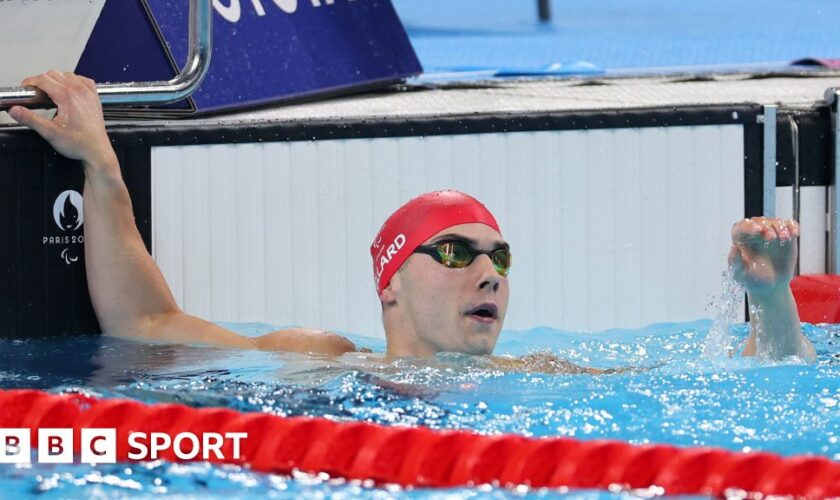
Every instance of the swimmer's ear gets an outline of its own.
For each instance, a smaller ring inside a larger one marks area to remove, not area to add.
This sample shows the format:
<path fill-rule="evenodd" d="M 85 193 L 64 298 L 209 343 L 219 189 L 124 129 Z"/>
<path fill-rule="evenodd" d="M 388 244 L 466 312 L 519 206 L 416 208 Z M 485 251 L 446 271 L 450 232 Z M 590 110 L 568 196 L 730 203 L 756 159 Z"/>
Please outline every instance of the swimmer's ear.
<path fill-rule="evenodd" d="M 396 273 L 391 279 L 388 285 L 380 292 L 379 297 L 383 305 L 387 305 L 395 303 L 397 298 L 397 295 L 401 287 L 400 282 L 399 273 Z"/>

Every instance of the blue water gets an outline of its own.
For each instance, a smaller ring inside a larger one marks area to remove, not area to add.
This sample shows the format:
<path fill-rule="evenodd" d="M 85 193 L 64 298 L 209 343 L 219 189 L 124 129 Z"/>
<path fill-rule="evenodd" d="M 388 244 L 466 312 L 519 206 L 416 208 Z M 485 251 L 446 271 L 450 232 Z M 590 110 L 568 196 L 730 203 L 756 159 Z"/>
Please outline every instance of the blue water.
<path fill-rule="evenodd" d="M 425 70 L 432 73 L 472 69 L 516 68 L 541 74 L 548 65 L 559 63 L 573 71 L 577 68 L 606 70 L 687 66 L 745 65 L 770 62 L 784 65 L 800 58 L 840 58 L 840 2 L 829 0 L 705 0 L 697 2 L 666 0 L 555 0 L 551 1 L 553 20 L 548 24 L 537 21 L 536 0 L 393 0 Z"/>
<path fill-rule="evenodd" d="M 818 364 L 806 365 L 794 361 L 768 364 L 738 357 L 705 358 L 701 353 L 711 322 L 655 325 L 641 330 L 613 330 L 597 333 L 576 333 L 545 329 L 503 333 L 496 354 L 522 355 L 534 352 L 535 346 L 581 365 L 600 367 L 635 367 L 639 369 L 612 375 L 553 375 L 501 372 L 482 358 L 445 354 L 432 361 L 400 361 L 393 365 L 367 360 L 359 354 L 332 359 L 283 354 L 141 343 L 100 337 L 0 341 L 0 388 L 38 388 L 57 392 L 81 389 L 101 397 L 127 397 L 149 402 L 176 401 L 195 406 L 225 406 L 244 411 L 261 411 L 284 415 L 321 415 L 344 421 L 363 420 L 388 425 L 424 425 L 434 428 L 463 428 L 485 433 L 516 433 L 529 436 L 574 436 L 581 439 L 609 438 L 641 443 L 718 446 L 734 450 L 765 450 L 787 455 L 812 453 L 840 460 L 840 326 L 805 327 L 819 352 Z M 362 484 L 302 475 L 295 479 L 203 464 L 175 465 L 157 462 L 144 465 L 0 467 L 0 496 L 14 498 L 37 494 L 42 498 L 144 496 L 159 492 L 205 498 L 269 496 L 420 497 L 470 496 L 518 497 L 522 494 L 501 489 L 477 489 L 393 491 Z M 239 332 L 255 335 L 271 329 L 268 325 L 233 325 Z M 356 343 L 381 351 L 384 342 L 355 336 Z M 528 491 L 528 496 L 559 496 L 555 491 Z M 573 496 L 609 497 L 601 492 L 573 492 Z M 732 331 L 737 338 L 747 334 L 744 324 Z"/>

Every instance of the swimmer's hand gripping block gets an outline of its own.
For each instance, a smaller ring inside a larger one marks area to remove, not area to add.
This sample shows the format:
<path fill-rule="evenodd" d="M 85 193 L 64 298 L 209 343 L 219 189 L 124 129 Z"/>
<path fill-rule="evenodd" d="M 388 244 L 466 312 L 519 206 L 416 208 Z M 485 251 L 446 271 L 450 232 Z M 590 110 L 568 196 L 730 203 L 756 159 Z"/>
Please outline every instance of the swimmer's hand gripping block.
<path fill-rule="evenodd" d="M 38 428 L 96 428 L 116 428 L 118 460 L 127 460 L 127 437 L 130 432 L 163 432 L 175 437 L 180 432 L 246 432 L 239 460 L 223 460 L 259 471 L 286 474 L 294 470 L 346 478 L 419 487 L 449 487 L 484 484 L 510 486 L 523 484 L 533 487 L 607 488 L 615 484 L 627 489 L 656 487 L 667 495 L 696 494 L 720 496 L 729 490 L 809 498 L 837 497 L 840 493 L 840 463 L 818 456 L 781 457 L 770 453 L 741 453 L 712 448 L 679 448 L 667 445 L 634 446 L 623 442 L 602 440 L 582 441 L 566 438 L 533 439 L 512 435 L 487 436 L 461 431 L 434 431 L 420 427 L 387 427 L 361 422 L 339 423 L 321 418 L 286 418 L 260 413 L 241 413 L 225 408 L 196 409 L 177 404 L 145 404 L 130 400 L 99 400 L 77 394 L 54 395 L 34 390 L 0 391 L 0 428 L 30 428 L 34 448 Z M 232 457 L 229 442 L 221 448 L 222 456 Z M 174 452 L 164 452 L 163 459 L 175 461 Z"/>
<path fill-rule="evenodd" d="M 110 108 L 105 112 L 111 115 L 175 116 L 217 112 L 381 87 L 420 73 L 421 67 L 390 0 L 227 0 L 214 3 L 213 46 L 210 68 L 199 89 L 188 99 L 175 105 L 128 109 Z M 111 0 L 106 3 L 75 71 L 99 82 L 170 80 L 187 59 L 189 2 L 185 0 Z"/>

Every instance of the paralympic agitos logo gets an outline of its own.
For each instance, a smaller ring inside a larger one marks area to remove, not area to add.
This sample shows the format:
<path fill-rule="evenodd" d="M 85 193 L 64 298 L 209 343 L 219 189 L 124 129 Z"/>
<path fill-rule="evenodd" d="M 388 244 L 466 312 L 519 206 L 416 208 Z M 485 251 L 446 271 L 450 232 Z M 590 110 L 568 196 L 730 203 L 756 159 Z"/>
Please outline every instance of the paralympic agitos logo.
<path fill-rule="evenodd" d="M 69 265 L 78 261 L 82 251 L 81 246 L 84 242 L 82 227 L 84 222 L 83 199 L 82 195 L 74 190 L 65 190 L 56 197 L 52 209 L 52 218 L 60 232 L 43 236 L 42 244 L 46 246 L 61 246 L 60 258 Z"/>

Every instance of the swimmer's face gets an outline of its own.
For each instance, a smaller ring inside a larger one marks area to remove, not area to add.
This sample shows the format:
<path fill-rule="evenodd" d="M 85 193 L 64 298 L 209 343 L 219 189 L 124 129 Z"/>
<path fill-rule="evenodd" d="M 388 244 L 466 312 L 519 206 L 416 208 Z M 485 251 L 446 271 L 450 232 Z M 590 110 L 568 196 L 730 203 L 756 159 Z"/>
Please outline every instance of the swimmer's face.
<path fill-rule="evenodd" d="M 415 337 L 415 355 L 422 356 L 432 355 L 438 352 L 460 352 L 472 354 L 490 354 L 494 349 L 506 315 L 509 297 L 508 279 L 497 271 L 488 255 L 477 255 L 468 266 L 461 268 L 446 267 L 429 255 L 415 253 L 409 257 L 404 266 L 391 280 L 391 286 L 401 310 L 402 330 Z M 477 250 L 490 251 L 506 245 L 500 234 L 485 224 L 471 223 L 447 228 L 425 241 L 423 245 L 432 245 L 441 241 L 462 240 Z"/>

